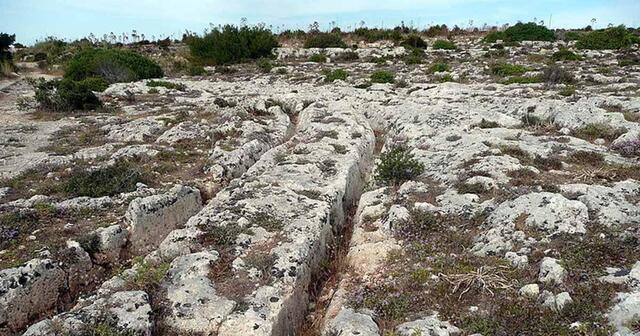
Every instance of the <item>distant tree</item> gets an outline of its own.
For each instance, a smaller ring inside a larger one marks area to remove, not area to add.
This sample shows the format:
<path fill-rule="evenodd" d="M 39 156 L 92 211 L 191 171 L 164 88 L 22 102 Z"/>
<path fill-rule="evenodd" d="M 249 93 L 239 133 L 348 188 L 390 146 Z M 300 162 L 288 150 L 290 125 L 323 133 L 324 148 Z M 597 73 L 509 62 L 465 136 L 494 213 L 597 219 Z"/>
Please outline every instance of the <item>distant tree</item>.
<path fill-rule="evenodd" d="M 15 41 L 15 34 L 11 35 L 10 35 L 6 33 L 0 33 L 0 61 L 11 60 L 12 56 L 10 52 L 9 53 L 9 48 Z"/>

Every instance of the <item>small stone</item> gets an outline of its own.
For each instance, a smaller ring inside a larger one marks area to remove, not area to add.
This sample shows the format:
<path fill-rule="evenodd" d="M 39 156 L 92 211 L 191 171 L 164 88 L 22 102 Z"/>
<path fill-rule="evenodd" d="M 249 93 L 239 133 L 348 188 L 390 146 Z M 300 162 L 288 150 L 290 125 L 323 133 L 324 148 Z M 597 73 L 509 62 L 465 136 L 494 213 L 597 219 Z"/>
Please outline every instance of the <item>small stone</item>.
<path fill-rule="evenodd" d="M 519 293 L 520 295 L 525 296 L 529 298 L 535 298 L 539 295 L 540 291 L 539 286 L 538 284 L 528 284 L 520 288 Z"/>

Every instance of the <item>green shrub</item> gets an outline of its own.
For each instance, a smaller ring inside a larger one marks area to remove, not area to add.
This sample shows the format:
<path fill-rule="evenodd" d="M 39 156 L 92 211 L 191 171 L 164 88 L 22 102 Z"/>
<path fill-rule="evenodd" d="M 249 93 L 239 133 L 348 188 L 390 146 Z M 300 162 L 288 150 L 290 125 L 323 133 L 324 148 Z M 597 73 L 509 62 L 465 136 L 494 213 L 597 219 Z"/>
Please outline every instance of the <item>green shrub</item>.
<path fill-rule="evenodd" d="M 92 197 L 113 196 L 120 193 L 135 191 L 137 182 L 143 182 L 142 174 L 130 161 L 121 160 L 110 166 L 104 167 L 89 171 L 79 168 L 74 171 L 70 177 L 64 188 L 66 192 L 74 196 L 87 196 Z"/>
<path fill-rule="evenodd" d="M 405 181 L 412 180 L 424 172 L 424 165 L 418 161 L 414 159 L 409 148 L 402 146 L 396 146 L 381 154 L 379 163 L 376 168 L 375 175 L 375 179 L 379 182 L 389 185 L 397 186 Z"/>
<path fill-rule="evenodd" d="M 576 44 L 576 48 L 583 49 L 599 50 L 608 49 L 623 49 L 628 48 L 633 44 L 638 42 L 638 37 L 627 31 L 627 30 L 623 25 L 617 27 L 613 27 L 588 33 L 581 36 Z"/>
<path fill-rule="evenodd" d="M 560 95 L 565 96 L 565 97 L 574 95 L 576 93 L 576 89 L 575 86 L 571 85 L 567 85 L 558 92 Z"/>
<path fill-rule="evenodd" d="M 164 87 L 168 89 L 172 89 L 180 91 L 186 91 L 187 88 L 185 84 L 181 83 L 172 83 L 174 82 L 164 81 L 152 80 L 145 84 L 149 87 Z"/>
<path fill-rule="evenodd" d="M 107 89 L 109 85 L 109 84 L 106 80 L 100 77 L 90 77 L 80 81 L 80 83 L 85 85 L 90 89 L 97 92 L 101 92 Z"/>
<path fill-rule="evenodd" d="M 503 76 L 512 76 L 521 75 L 527 72 L 528 70 L 527 68 L 521 65 L 517 65 L 505 63 L 496 63 L 491 66 L 491 71 L 494 75 Z"/>
<path fill-rule="evenodd" d="M 327 59 L 327 55 L 322 53 L 318 53 L 320 54 L 315 54 L 310 57 L 309 56 L 309 61 L 312 62 L 321 63 L 325 63 Z"/>
<path fill-rule="evenodd" d="M 578 61 L 582 59 L 582 57 L 567 49 L 563 48 L 556 52 L 552 55 L 552 59 L 555 61 Z"/>
<path fill-rule="evenodd" d="M 332 82 L 336 80 L 346 80 L 348 76 L 348 74 L 345 70 L 341 69 L 336 69 L 332 71 L 327 69 L 326 69 L 322 71 L 324 72 L 322 73 L 326 76 L 325 77 L 324 81 L 328 83 Z"/>
<path fill-rule="evenodd" d="M 15 34 L 11 35 L 10 35 L 6 33 L 0 33 L 0 61 L 11 61 L 12 59 L 12 55 L 10 51 L 9 53 L 9 48 L 15 41 Z"/>
<path fill-rule="evenodd" d="M 421 64 L 424 57 L 424 50 L 418 48 L 406 47 L 409 48 L 411 52 L 407 55 L 404 57 L 403 61 L 407 64 Z"/>
<path fill-rule="evenodd" d="M 395 79 L 394 80 L 395 76 L 392 72 L 388 71 L 380 70 L 372 73 L 370 77 L 372 83 L 394 83 Z"/>
<path fill-rule="evenodd" d="M 539 25 L 533 22 L 527 23 L 518 23 L 513 26 L 508 28 L 504 31 L 505 41 L 513 41 L 517 42 L 522 41 L 554 41 L 555 37 L 554 32 L 548 29 L 544 25 Z"/>
<path fill-rule="evenodd" d="M 126 82 L 150 78 L 158 78 L 163 76 L 163 72 L 159 65 L 152 61 L 136 53 L 127 50 L 111 49 L 96 49 L 92 48 L 82 50 L 75 55 L 68 63 L 65 71 L 64 78 L 79 81 L 93 77 L 100 77 L 109 83 Z"/>
<path fill-rule="evenodd" d="M 477 124 L 478 127 L 483 129 L 494 128 L 500 127 L 500 124 L 498 122 L 486 120 L 487 119 L 482 118 L 480 122 L 480 123 Z"/>
<path fill-rule="evenodd" d="M 186 42 L 194 59 L 201 65 L 219 65 L 243 62 L 249 59 L 257 59 L 265 57 L 271 57 L 273 48 L 278 46 L 277 40 L 270 30 L 257 26 L 250 27 L 248 26 L 238 27 L 231 25 L 226 25 L 221 28 L 214 29 L 203 37 L 191 36 L 186 39 Z"/>
<path fill-rule="evenodd" d="M 48 81 L 40 80 L 35 86 L 35 99 L 41 109 L 56 112 L 60 112 L 76 110 L 90 110 L 101 106 L 101 103 L 92 91 L 92 88 L 84 81 L 77 82 L 69 79 L 57 80 Z"/>
<path fill-rule="evenodd" d="M 427 43 L 419 36 L 415 34 L 410 34 L 412 35 L 408 35 L 402 42 L 401 45 L 404 46 L 412 48 L 424 49 L 427 48 Z"/>
<path fill-rule="evenodd" d="M 430 73 L 441 72 L 449 71 L 450 69 L 448 64 L 447 63 L 439 62 L 437 63 L 435 63 L 430 66 L 429 71 Z"/>
<path fill-rule="evenodd" d="M 435 49 L 452 50 L 456 49 L 456 45 L 451 41 L 447 40 L 438 40 L 434 42 L 433 47 Z"/>
<path fill-rule="evenodd" d="M 269 73 L 273 68 L 273 64 L 270 60 L 265 58 L 260 58 L 256 63 L 257 67 L 259 68 L 262 73 Z"/>
<path fill-rule="evenodd" d="M 483 41 L 489 43 L 494 43 L 498 40 L 502 40 L 506 42 L 535 41 L 554 41 L 555 37 L 554 32 L 541 25 L 539 25 L 533 22 L 527 23 L 519 23 L 501 32 L 497 30 L 486 35 Z"/>
<path fill-rule="evenodd" d="M 304 44 L 304 48 L 346 48 L 347 46 L 339 34 L 329 33 L 318 33 L 308 37 Z"/>

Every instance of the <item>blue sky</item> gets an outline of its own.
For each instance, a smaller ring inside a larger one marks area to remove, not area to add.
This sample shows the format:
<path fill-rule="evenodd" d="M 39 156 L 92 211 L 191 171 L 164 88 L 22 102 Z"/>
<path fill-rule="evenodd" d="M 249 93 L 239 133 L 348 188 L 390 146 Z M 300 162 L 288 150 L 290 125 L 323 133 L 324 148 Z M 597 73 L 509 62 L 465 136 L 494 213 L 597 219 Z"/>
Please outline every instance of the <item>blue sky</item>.
<path fill-rule="evenodd" d="M 282 0 L 278 1 L 268 0 L 0 0 L 0 32 L 16 33 L 18 42 L 30 44 L 36 40 L 51 35 L 67 39 L 74 39 L 86 36 L 91 32 L 100 37 L 105 33 L 129 33 L 134 29 L 148 37 L 172 36 L 179 37 L 185 29 L 201 32 L 212 23 L 239 23 L 242 17 L 246 17 L 249 23 L 265 22 L 272 25 L 276 32 L 281 27 L 306 29 L 312 21 L 318 21 L 322 28 L 328 28 L 332 22 L 344 29 L 350 28 L 364 21 L 368 27 L 393 27 L 401 22 L 422 28 L 431 24 L 443 23 L 465 27 L 473 20 L 473 25 L 514 23 L 518 21 L 543 20 L 553 28 L 564 27 L 583 27 L 589 24 L 592 18 L 597 18 L 596 27 L 605 27 L 608 23 L 621 24 L 636 27 L 640 26 L 640 0 L 399 0 L 380 1 L 376 0 Z"/>

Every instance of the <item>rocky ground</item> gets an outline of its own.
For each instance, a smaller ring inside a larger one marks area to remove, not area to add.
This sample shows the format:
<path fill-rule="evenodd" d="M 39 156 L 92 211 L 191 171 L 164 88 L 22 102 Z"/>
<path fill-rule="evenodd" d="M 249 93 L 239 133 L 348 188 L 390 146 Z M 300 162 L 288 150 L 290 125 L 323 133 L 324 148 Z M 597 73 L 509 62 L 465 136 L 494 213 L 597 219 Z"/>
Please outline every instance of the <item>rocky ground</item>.
<path fill-rule="evenodd" d="M 423 64 L 408 64 L 404 49 L 374 45 L 357 49 L 358 59 L 346 61 L 342 49 L 324 50 L 328 63 L 307 62 L 309 56 L 321 50 L 286 48 L 277 49 L 278 66 L 264 74 L 251 64 L 220 68 L 205 76 L 163 79 L 174 85 L 150 87 L 147 81 L 111 85 L 100 97 L 105 104 L 101 110 L 69 116 L 35 110 L 32 90 L 25 79 L 1 84 L 0 175 L 0 334 L 13 335 L 475 335 L 640 335 L 640 175 L 637 158 L 640 153 L 640 66 L 621 66 L 623 57 L 637 57 L 638 52 L 578 52 L 584 59 L 557 63 L 576 78 L 572 85 L 550 83 L 506 84 L 511 77 L 491 72 L 492 63 L 505 62 L 527 66 L 525 77 L 541 74 L 563 43 L 530 43 L 496 50 L 471 39 L 458 41 L 458 50 L 427 50 Z M 398 185 L 383 185 L 373 177 L 382 155 L 399 145 L 408 148 L 425 170 L 419 177 Z M 370 73 L 382 69 L 395 72 L 395 84 L 368 84 Z M 350 73 L 345 81 L 325 82 L 326 70 L 341 68 Z M 433 71 L 436 63 L 447 63 L 448 71 Z"/>

